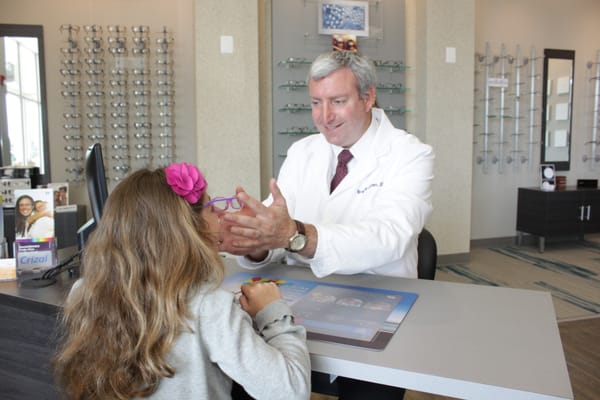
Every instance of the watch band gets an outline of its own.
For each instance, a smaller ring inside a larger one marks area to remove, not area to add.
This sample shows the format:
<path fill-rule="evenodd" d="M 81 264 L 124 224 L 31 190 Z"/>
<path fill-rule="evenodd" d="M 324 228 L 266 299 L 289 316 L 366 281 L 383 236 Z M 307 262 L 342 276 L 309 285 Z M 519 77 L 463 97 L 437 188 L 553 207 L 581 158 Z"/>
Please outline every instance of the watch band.
<path fill-rule="evenodd" d="M 290 245 L 285 249 L 291 252 L 300 252 L 305 248 L 306 244 L 306 230 L 304 225 L 301 221 L 294 220 L 296 227 L 296 232 L 290 237 L 288 241 Z"/>
<path fill-rule="evenodd" d="M 298 233 L 302 235 L 306 236 L 306 232 L 305 227 L 303 223 L 297 220 L 294 220 L 295 223 L 297 228 Z"/>

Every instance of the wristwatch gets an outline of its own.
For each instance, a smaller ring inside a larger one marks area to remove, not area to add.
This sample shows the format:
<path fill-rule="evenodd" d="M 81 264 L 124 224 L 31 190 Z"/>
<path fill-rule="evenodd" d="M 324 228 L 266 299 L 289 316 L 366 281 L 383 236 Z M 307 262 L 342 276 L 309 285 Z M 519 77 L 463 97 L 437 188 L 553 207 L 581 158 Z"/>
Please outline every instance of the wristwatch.
<path fill-rule="evenodd" d="M 292 237 L 289 238 L 289 246 L 285 249 L 291 252 L 300 252 L 305 248 L 306 244 L 306 233 L 304 224 L 300 221 L 294 220 L 297 230 Z"/>

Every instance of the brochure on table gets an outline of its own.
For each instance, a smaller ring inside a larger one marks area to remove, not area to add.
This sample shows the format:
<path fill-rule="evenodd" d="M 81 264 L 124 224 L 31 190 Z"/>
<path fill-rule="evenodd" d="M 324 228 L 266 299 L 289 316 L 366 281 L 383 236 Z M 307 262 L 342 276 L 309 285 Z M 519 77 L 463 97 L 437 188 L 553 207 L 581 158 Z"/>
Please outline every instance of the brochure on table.
<path fill-rule="evenodd" d="M 15 233 L 14 252 L 16 260 L 16 268 L 17 276 L 28 274 L 43 272 L 54 267 L 57 263 L 57 244 L 55 238 L 54 199 L 53 190 L 46 188 L 38 189 L 19 189 L 14 191 L 15 199 Z"/>
<path fill-rule="evenodd" d="M 242 283 L 273 281 L 279 285 L 284 299 L 292 308 L 296 317 L 296 322 L 306 327 L 308 339 L 347 344 L 379 350 L 383 350 L 418 297 L 416 293 L 387 290 L 296 279 L 281 279 L 276 276 L 258 274 L 254 272 L 240 272 L 226 278 L 221 286 L 225 289 L 237 294 Z"/>

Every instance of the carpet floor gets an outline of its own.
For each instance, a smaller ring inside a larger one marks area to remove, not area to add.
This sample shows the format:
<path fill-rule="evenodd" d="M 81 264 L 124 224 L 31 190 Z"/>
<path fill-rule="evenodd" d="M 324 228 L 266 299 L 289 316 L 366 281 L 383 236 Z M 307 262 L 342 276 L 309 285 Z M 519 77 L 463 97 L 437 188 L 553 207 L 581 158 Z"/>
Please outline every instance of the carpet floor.
<path fill-rule="evenodd" d="M 594 240 L 586 240 L 551 244 L 543 253 L 539 252 L 537 246 L 509 246 L 471 249 L 471 259 L 468 263 L 439 265 L 436 275 L 437 280 L 548 291 L 552 294 L 557 320 L 561 321 L 581 319 L 600 315 L 600 243 Z"/>

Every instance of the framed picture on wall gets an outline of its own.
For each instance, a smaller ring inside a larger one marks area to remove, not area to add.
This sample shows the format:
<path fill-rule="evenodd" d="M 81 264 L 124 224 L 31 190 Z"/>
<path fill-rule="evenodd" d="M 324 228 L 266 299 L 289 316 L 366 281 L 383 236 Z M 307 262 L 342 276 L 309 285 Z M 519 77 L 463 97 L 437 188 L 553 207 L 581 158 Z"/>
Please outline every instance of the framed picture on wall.
<path fill-rule="evenodd" d="M 369 37 L 369 1 L 331 0 L 319 0 L 318 5 L 318 33 L 331 35 L 334 34 L 344 34 L 365 37 Z"/>

